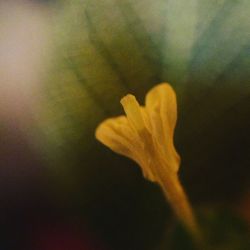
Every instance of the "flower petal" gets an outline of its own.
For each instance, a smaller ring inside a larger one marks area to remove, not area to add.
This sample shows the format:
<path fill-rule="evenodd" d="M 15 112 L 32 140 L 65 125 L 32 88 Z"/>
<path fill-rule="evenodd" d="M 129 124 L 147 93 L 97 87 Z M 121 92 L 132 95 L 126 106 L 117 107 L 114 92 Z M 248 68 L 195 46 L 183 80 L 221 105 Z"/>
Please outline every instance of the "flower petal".
<path fill-rule="evenodd" d="M 176 96 L 174 91 L 172 87 L 167 83 L 163 83 L 156 86 L 149 91 L 146 96 L 146 107 L 149 111 L 153 109 L 159 108 L 161 113 L 161 117 L 163 118 L 163 121 L 168 121 L 168 125 L 170 126 L 171 132 L 173 134 L 177 119 L 177 109 Z"/>
<path fill-rule="evenodd" d="M 131 126 L 126 116 L 118 116 L 120 117 L 112 118 L 108 119 L 101 123 L 96 130 L 96 134 L 95 135 L 98 140 L 105 145 L 115 152 L 122 155 L 127 157 L 133 160 L 141 167 L 144 177 L 154 182 L 155 178 L 152 172 L 150 167 L 151 163 L 150 160 L 150 156 L 146 154 L 145 149 L 145 145 L 135 130 Z"/>
<path fill-rule="evenodd" d="M 148 113 L 150 120 L 152 128 L 151 132 L 156 143 L 158 148 L 161 149 L 162 153 L 168 164 L 174 171 L 178 171 L 180 163 L 180 158 L 174 147 L 173 136 L 177 118 L 177 109 L 176 96 L 174 91 L 170 85 L 166 83 L 161 83 L 163 84 L 158 85 L 149 91 L 146 97 L 146 109 Z"/>
<path fill-rule="evenodd" d="M 119 117 L 107 119 L 100 124 L 96 130 L 95 136 L 99 141 L 117 153 L 133 159 L 133 148 L 137 141 L 139 144 L 139 140 L 136 140 L 136 136 L 133 130 L 128 126 L 128 122 L 126 117 L 124 116 L 119 116 Z"/>

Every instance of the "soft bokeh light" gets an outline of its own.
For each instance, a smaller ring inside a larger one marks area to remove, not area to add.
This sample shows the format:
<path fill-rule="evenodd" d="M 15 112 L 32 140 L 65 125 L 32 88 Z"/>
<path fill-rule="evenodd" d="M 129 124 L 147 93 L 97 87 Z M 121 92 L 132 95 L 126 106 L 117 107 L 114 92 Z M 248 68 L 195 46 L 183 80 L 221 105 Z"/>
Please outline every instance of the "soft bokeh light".
<path fill-rule="evenodd" d="M 49 42 L 48 10 L 29 1 L 5 1 L 0 3 L 0 19 L 1 24 L 0 35 L 0 73 L 1 77 L 0 82 L 0 113 L 1 117 L 5 122 L 9 122 L 14 126 L 18 127 L 23 126 L 20 124 L 31 120 L 33 113 L 37 111 L 41 95 L 41 91 L 46 67 L 49 56 Z"/>

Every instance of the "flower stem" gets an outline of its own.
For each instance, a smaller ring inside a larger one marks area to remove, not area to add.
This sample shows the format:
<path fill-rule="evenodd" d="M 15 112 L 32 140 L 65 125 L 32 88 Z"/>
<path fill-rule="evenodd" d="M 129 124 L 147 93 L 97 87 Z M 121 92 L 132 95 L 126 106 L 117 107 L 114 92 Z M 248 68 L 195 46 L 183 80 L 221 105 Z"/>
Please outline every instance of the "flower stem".
<path fill-rule="evenodd" d="M 200 230 L 192 209 L 186 194 L 181 184 L 177 175 L 173 175 L 171 176 L 167 176 L 164 181 L 162 181 L 161 185 L 163 189 L 164 193 L 172 208 L 174 212 L 179 219 L 190 233 L 197 244 L 200 245 L 202 241 L 201 231 Z"/>

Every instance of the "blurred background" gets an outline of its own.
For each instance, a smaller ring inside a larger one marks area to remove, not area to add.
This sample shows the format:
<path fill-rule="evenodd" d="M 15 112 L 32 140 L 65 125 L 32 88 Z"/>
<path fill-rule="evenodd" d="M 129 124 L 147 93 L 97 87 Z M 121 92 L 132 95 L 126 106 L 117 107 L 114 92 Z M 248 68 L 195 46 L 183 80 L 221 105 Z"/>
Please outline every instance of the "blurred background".
<path fill-rule="evenodd" d="M 250 198 L 250 137 L 249 133 L 250 119 L 250 15 L 250 2 L 246 0 L 157 0 L 153 1 L 147 0 L 46 0 L 1 0 L 0 5 L 0 211 L 0 249 L 51 250 L 134 250 L 189 249 L 185 246 L 166 248 L 176 222 L 158 186 L 144 180 L 138 166 L 131 161 L 113 153 L 95 140 L 94 135 L 95 128 L 105 118 L 122 114 L 119 99 L 127 93 L 134 93 L 143 104 L 145 94 L 151 87 L 161 82 L 169 82 L 177 92 L 178 110 L 178 122 L 175 135 L 176 146 L 182 158 L 180 178 L 196 211 L 207 211 L 215 222 L 220 246 L 211 249 L 226 249 L 241 250 L 249 248 Z"/>

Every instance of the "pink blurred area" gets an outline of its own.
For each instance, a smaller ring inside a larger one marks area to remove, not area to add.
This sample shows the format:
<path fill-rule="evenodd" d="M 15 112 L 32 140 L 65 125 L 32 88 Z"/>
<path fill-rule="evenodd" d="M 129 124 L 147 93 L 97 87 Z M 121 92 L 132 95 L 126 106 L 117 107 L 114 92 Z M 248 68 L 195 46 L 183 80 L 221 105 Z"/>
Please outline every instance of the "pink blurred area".
<path fill-rule="evenodd" d="M 0 199 L 4 194 L 5 200 L 9 199 L 9 191 L 16 193 L 24 189 L 28 190 L 31 185 L 37 182 L 41 174 L 41 163 L 35 148 L 33 146 L 36 142 L 32 130 L 35 126 L 35 118 L 41 108 L 42 89 L 48 66 L 51 35 L 49 20 L 51 15 L 50 10 L 44 5 L 26 0 L 11 0 L 9 1 L 0 1 L 0 125 L 0 188 Z"/>
<path fill-rule="evenodd" d="M 44 77 L 48 61 L 49 49 L 49 10 L 43 6 L 30 1 L 25 0 L 12 1 L 0 1 L 0 86 L 0 121 L 11 126 L 18 127 L 27 126 L 31 120 L 32 113 L 35 112 L 41 97 L 40 95 Z"/>

